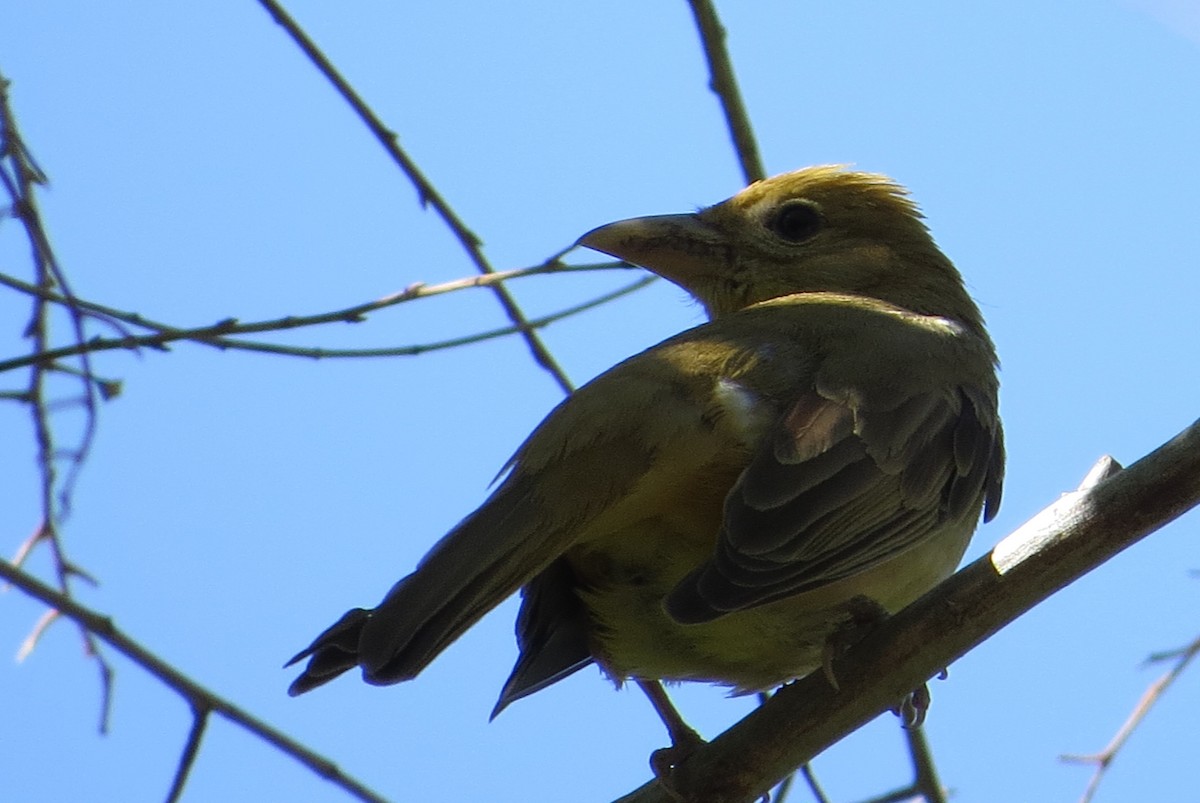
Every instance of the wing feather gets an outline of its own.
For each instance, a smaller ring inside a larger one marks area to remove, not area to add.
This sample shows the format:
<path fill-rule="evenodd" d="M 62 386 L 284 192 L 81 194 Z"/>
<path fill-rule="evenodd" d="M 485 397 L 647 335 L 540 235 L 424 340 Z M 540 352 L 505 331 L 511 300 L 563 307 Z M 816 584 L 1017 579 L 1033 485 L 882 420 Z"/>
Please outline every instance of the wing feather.
<path fill-rule="evenodd" d="M 813 391 L 805 394 L 780 418 L 766 444 L 758 450 L 726 500 L 724 521 L 713 558 L 679 583 L 666 600 L 667 611 L 680 623 L 697 623 L 806 591 L 861 573 L 922 542 L 940 527 L 977 515 L 982 505 L 990 512 L 999 501 L 1003 449 L 993 396 L 972 387 L 951 392 L 913 394 L 887 409 L 874 409 L 851 396 L 835 401 Z"/>

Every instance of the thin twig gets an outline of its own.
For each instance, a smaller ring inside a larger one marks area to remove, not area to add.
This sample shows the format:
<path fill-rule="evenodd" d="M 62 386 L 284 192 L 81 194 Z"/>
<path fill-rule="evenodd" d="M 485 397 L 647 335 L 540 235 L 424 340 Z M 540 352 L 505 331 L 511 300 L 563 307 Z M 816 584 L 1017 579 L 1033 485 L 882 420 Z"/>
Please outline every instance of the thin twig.
<path fill-rule="evenodd" d="M 474 334 L 416 345 L 367 349 L 338 349 L 295 347 L 251 341 L 228 339 L 221 342 L 222 346 L 236 349 L 316 359 L 329 358 L 367 358 L 411 356 L 474 344 L 523 332 L 523 327 L 507 326 Z M 526 327 L 540 329 L 562 320 L 603 305 L 639 290 L 656 281 L 657 276 L 645 276 L 621 287 L 559 311 L 527 321 Z"/>
<path fill-rule="evenodd" d="M 860 801 L 860 803 L 903 803 L 920 798 L 925 803 L 946 803 L 946 792 L 941 786 L 933 762 L 932 754 L 925 736 L 923 727 L 906 727 L 902 725 L 913 766 L 913 780 L 904 786 Z"/>
<path fill-rule="evenodd" d="M 811 762 L 801 766 L 799 771 L 805 780 L 815 800 L 819 803 L 831 803 L 821 787 L 811 766 Z M 790 790 L 796 776 L 793 774 L 788 776 L 778 788 L 776 803 L 782 803 Z"/>
<path fill-rule="evenodd" d="M 193 706 L 193 721 L 179 761 L 176 770 L 167 798 L 167 803 L 175 803 L 181 798 L 183 790 L 199 752 L 200 745 L 207 726 L 210 709 Z"/>
<path fill-rule="evenodd" d="M 913 791 L 923 796 L 926 803 L 946 803 L 946 793 L 939 780 L 930 747 L 923 727 L 903 728 L 914 769 Z"/>
<path fill-rule="evenodd" d="M 260 0 L 260 4 L 285 31 L 347 102 L 413 184 L 423 206 L 431 206 L 449 227 L 479 271 L 486 274 L 495 272 L 481 251 L 481 241 L 463 222 L 398 143 L 398 135 L 385 126 L 374 112 L 348 83 L 316 45 L 281 6 L 273 0 Z M 551 374 L 566 394 L 572 393 L 573 387 L 563 370 L 531 328 L 523 313 L 510 293 L 501 283 L 492 287 L 505 312 L 526 341 L 536 362 Z"/>
<path fill-rule="evenodd" d="M 290 316 L 257 322 L 243 323 L 231 318 L 210 325 L 188 329 L 164 328 L 147 335 L 113 338 L 94 338 L 84 343 L 34 353 L 0 362 L 0 373 L 32 364 L 47 364 L 78 353 L 146 348 L 166 350 L 168 344 L 181 341 L 193 342 L 221 349 L 230 349 L 318 359 L 329 358 L 364 358 L 412 356 L 521 333 L 530 328 L 537 329 L 604 304 L 640 289 L 654 281 L 656 277 L 646 276 L 617 289 L 551 314 L 527 321 L 521 326 L 514 325 L 430 343 L 370 349 L 335 349 L 291 346 L 238 339 L 229 335 L 285 330 L 333 322 L 352 322 L 360 320 L 366 309 L 380 309 L 410 299 L 402 293 L 345 310 L 308 316 Z M 420 296 L 426 288 L 417 287 L 413 297 Z"/>
<path fill-rule="evenodd" d="M 32 575 L 0 559 L 0 576 L 26 593 L 58 611 L 105 642 L 184 697 L 195 710 L 211 710 L 290 756 L 320 776 L 334 783 L 359 799 L 373 803 L 386 803 L 385 799 L 339 769 L 336 764 L 268 725 L 194 681 L 118 629 L 112 620 L 97 613 L 43 583 Z M 194 722 L 192 731 L 198 730 Z"/>
<path fill-rule="evenodd" d="M 1178 659 L 1176 664 L 1148 687 L 1125 722 L 1103 750 L 1092 755 L 1066 754 L 1059 757 L 1063 762 L 1094 764 L 1095 770 L 1079 803 L 1089 803 L 1093 798 L 1105 774 L 1130 737 L 1147 715 L 1152 707 L 1183 672 L 1200 651 L 1200 637 L 1187 646 L 1164 655 L 1151 656 L 1150 661 L 1164 660 L 1168 658 Z"/>
<path fill-rule="evenodd" d="M 29 550 L 44 543 L 50 550 L 58 586 L 63 595 L 70 595 L 72 578 L 87 576 L 67 556 L 57 526 L 69 514 L 73 489 L 95 441 L 100 395 L 87 353 L 77 352 L 78 368 L 66 372 L 52 363 L 30 363 L 29 380 L 20 400 L 29 407 L 37 454 L 42 521 L 28 545 Z M 11 215 L 20 223 L 29 244 L 34 286 L 48 291 L 56 288 L 63 298 L 75 345 L 85 341 L 85 322 L 89 316 L 81 310 L 55 255 L 39 211 L 35 188 L 46 183 L 46 176 L 23 141 L 9 100 L 7 79 L 0 75 L 0 181 L 10 200 Z M 57 446 L 51 418 L 55 403 L 47 396 L 47 380 L 56 371 L 77 378 L 83 391 L 78 400 L 86 411 L 76 447 L 68 450 Z M 112 695 L 112 670 L 90 631 L 80 628 L 85 653 L 94 659 L 100 675 L 102 703 L 99 725 L 101 732 L 107 731 Z M 23 335 L 29 339 L 35 354 L 49 349 L 52 305 L 36 296 Z M 54 618 L 42 618 L 21 648 L 31 651 Z M 58 461 L 67 460 L 66 478 L 58 476 Z"/>
<path fill-rule="evenodd" d="M 912 803 L 918 795 L 911 784 L 901 788 L 892 790 L 888 792 L 859 801 L 859 803 Z"/>
<path fill-rule="evenodd" d="M 12 213 L 23 225 L 30 243 L 39 287 L 58 287 L 67 301 L 66 308 L 75 341 L 82 342 L 85 338 L 84 325 L 87 314 L 81 310 L 69 282 L 56 257 L 41 219 L 34 187 L 45 184 L 47 179 L 24 143 L 8 100 L 7 89 L 10 83 L 0 74 L 0 127 L 3 133 L 3 153 L 12 163 L 12 182 L 7 172 L 1 171 L 12 202 Z M 77 452 L 78 456 L 71 461 L 66 477 L 57 488 L 57 511 L 47 511 L 48 518 L 55 521 L 69 513 L 72 495 L 79 473 L 94 443 L 98 413 L 98 399 L 88 355 L 80 354 L 80 374 L 86 414 Z M 29 329 L 36 343 L 49 336 L 45 329 L 48 310 L 39 305 Z M 42 383 L 35 370 L 34 384 Z"/>
<path fill-rule="evenodd" d="M 699 31 L 705 55 L 710 71 L 710 88 L 719 98 L 729 131 L 747 184 L 765 178 L 765 173 L 749 119 L 725 44 L 725 31 L 710 0 L 688 0 Z"/>
<path fill-rule="evenodd" d="M 36 648 L 42 637 L 49 628 L 58 618 L 59 612 L 54 609 L 47 609 L 40 617 L 20 645 L 16 654 L 15 659 L 18 663 L 23 662 Z"/>
<path fill-rule="evenodd" d="M 631 264 L 621 261 L 608 261 L 596 263 L 566 264 L 559 261 L 563 251 L 538 265 L 457 279 L 431 285 L 423 282 L 415 282 L 404 289 L 370 302 L 365 302 L 339 310 L 294 319 L 299 326 L 328 322 L 336 322 L 363 317 L 369 313 L 408 301 L 479 287 L 489 287 L 500 282 L 552 273 L 564 273 L 635 269 Z M 183 328 L 151 319 L 139 313 L 125 311 L 84 299 L 69 299 L 54 292 L 0 272 L 0 284 L 36 298 L 60 305 L 74 304 L 83 310 L 119 327 L 123 335 L 130 335 L 129 330 L 120 323 L 158 331 L 171 331 Z"/>

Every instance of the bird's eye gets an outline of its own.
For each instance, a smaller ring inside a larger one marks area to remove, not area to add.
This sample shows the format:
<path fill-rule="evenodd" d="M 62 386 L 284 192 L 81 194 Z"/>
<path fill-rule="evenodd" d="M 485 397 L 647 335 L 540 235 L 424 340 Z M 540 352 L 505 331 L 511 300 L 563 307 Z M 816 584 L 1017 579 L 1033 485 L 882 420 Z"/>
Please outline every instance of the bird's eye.
<path fill-rule="evenodd" d="M 806 201 L 794 201 L 783 205 L 769 222 L 769 228 L 781 238 L 793 243 L 799 243 L 807 240 L 817 234 L 825 221 L 816 205 Z"/>

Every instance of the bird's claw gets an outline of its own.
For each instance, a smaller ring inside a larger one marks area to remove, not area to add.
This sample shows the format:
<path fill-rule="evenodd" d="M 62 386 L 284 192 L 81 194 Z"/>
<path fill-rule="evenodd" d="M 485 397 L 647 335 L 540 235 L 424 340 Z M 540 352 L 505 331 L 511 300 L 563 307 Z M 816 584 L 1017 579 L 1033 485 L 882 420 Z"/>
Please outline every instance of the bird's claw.
<path fill-rule="evenodd" d="M 706 743 L 704 739 L 689 727 L 686 731 L 677 732 L 673 736 L 672 746 L 656 750 L 651 754 L 649 762 L 654 775 L 666 793 L 674 800 L 683 801 L 687 799 L 678 789 L 673 779 L 675 771 L 682 764 L 700 747 Z"/>
<path fill-rule="evenodd" d="M 925 719 L 931 704 L 931 696 L 927 684 L 923 684 L 905 696 L 898 706 L 892 710 L 901 719 L 902 725 L 905 729 L 915 729 L 921 727 Z"/>

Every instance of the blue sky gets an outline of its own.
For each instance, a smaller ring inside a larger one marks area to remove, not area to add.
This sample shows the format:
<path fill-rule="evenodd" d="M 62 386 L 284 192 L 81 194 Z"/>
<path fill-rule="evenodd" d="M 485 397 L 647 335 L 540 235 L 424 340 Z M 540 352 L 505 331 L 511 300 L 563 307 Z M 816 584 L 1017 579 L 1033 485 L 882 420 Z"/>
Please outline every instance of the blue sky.
<path fill-rule="evenodd" d="M 379 690 L 348 677 L 299 700 L 288 699 L 282 662 L 348 607 L 373 604 L 441 534 L 482 500 L 492 475 L 561 395 L 517 339 L 504 339 L 413 358 L 318 362 L 177 345 L 168 353 L 106 353 L 95 360 L 100 374 L 123 381 L 123 395 L 106 406 L 64 535 L 70 556 L 102 581 L 77 595 L 191 676 L 318 750 L 392 800 L 608 801 L 646 780 L 648 753 L 666 742 L 657 719 L 638 691 L 617 692 L 591 668 L 486 720 L 514 656 L 512 600 L 485 619 L 412 683 Z M 722 4 L 730 51 L 769 174 L 830 161 L 888 173 L 910 188 L 983 309 L 1003 359 L 1002 398 L 1010 458 L 1003 511 L 978 533 L 968 556 L 976 556 L 1077 482 L 1104 452 L 1130 463 L 1193 421 L 1200 409 L 1200 348 L 1195 303 L 1200 294 L 1200 11 L 1187 2 L 764 3 Z M 11 4 L 0 28 L 0 66 L 27 141 L 52 180 L 40 203 L 60 258 L 80 296 L 182 326 L 320 312 L 474 272 L 461 249 L 350 111 L 256 3 Z M 627 216 L 692 210 L 735 193 L 741 180 L 685 3 L 296 3 L 289 7 L 475 232 L 498 269 L 535 265 L 596 225 Z M 968 801 L 1075 799 L 1089 771 L 1059 764 L 1057 754 L 1100 749 L 1160 669 L 1140 666 L 1149 653 L 1181 645 L 1195 637 L 1197 515 L 1189 515 L 1078 582 L 956 663 L 934 690 L 928 731 L 944 782 Z M 12 800 L 158 800 L 165 794 L 191 719 L 184 702 L 119 655 L 111 734 L 97 736 L 98 682 L 73 628 L 60 622 L 25 663 L 0 660 L 0 762 Z M 678 290 L 660 281 L 635 296 L 547 328 L 545 340 L 576 383 L 704 317 Z M 1180 680 L 1114 763 L 1097 801 L 1188 799 L 1200 676 Z M 346 800 L 343 792 L 219 719 L 212 723 L 184 800 Z M 392 308 L 364 322 L 273 335 L 273 341 L 338 348 L 418 344 L 506 323 L 490 293 L 474 290 Z M 897 725 L 887 715 L 818 758 L 814 766 L 834 800 L 854 800 L 901 784 L 909 774 Z M 28 412 L 0 406 L 0 533 L 10 555 L 38 520 Z M 528 278 L 510 286 L 531 317 L 554 311 L 630 281 L 619 273 Z M 745 713 L 750 702 L 691 685 L 673 693 L 691 723 L 711 736 Z M 0 600 L 0 654 L 13 654 L 43 609 L 13 589 Z M 0 290 L 3 356 L 22 353 L 26 300 Z M 28 278 L 27 253 L 13 222 L 0 223 L 0 271 Z M 29 567 L 46 577 L 49 557 L 39 553 Z"/>

